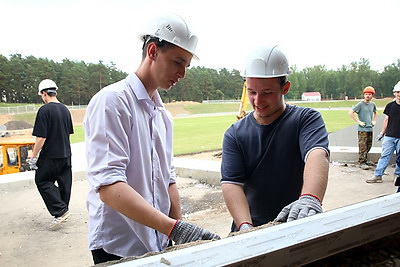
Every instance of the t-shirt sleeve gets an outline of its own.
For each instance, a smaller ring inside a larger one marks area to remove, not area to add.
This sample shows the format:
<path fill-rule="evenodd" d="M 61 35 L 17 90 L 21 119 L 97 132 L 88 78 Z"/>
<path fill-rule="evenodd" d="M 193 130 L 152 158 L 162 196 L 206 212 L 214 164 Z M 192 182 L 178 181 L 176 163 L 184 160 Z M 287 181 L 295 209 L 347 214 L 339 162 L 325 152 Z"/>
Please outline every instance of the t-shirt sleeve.
<path fill-rule="evenodd" d="M 232 126 L 225 132 L 223 142 L 223 147 L 222 151 L 223 151 L 222 157 L 223 159 L 221 165 L 221 183 L 227 182 L 231 182 L 240 184 L 244 184 L 245 172 L 245 166 L 243 158 L 240 149 L 236 140 L 235 135 L 234 127 Z"/>
<path fill-rule="evenodd" d="M 359 113 L 359 112 L 361 108 L 361 101 L 357 103 L 352 109 L 355 113 Z"/>
<path fill-rule="evenodd" d="M 388 103 L 385 107 L 384 112 L 383 110 L 383 114 L 388 115 L 390 111 L 390 106 Z"/>
<path fill-rule="evenodd" d="M 301 154 L 303 161 L 310 150 L 317 148 L 322 148 L 329 153 L 329 149 L 328 134 L 326 130 L 325 124 L 320 113 L 317 111 L 309 108 L 302 118 L 302 124 L 300 129 L 299 140 Z"/>
<path fill-rule="evenodd" d="M 46 116 L 47 116 L 44 106 L 42 106 L 38 111 L 36 116 L 34 125 L 32 133 L 32 135 L 38 137 L 47 138 L 47 128 L 48 128 Z"/>

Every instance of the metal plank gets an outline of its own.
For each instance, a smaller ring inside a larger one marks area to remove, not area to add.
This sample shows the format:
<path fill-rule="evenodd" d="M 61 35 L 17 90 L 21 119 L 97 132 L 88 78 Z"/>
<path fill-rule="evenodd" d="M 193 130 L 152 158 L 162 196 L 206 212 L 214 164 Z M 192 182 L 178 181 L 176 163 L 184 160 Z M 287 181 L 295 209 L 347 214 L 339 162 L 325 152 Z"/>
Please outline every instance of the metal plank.
<path fill-rule="evenodd" d="M 278 266 L 296 266 L 309 263 L 375 240 L 387 236 L 400 232 L 400 194 L 393 194 L 333 210 L 299 220 L 286 223 L 203 244 L 196 245 L 139 259 L 134 259 L 115 264 L 119 267 L 136 266 L 250 266 L 255 265 Z"/>

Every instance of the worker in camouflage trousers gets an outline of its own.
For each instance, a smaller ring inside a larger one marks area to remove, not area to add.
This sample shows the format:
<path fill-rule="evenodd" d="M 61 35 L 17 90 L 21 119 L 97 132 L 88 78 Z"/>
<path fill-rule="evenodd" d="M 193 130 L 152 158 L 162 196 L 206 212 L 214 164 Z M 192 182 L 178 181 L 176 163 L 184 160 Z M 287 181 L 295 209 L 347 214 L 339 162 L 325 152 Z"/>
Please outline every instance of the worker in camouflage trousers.
<path fill-rule="evenodd" d="M 358 163 L 362 166 L 369 165 L 373 165 L 373 163 L 367 160 L 367 156 L 372 146 L 373 128 L 376 123 L 377 109 L 375 104 L 371 101 L 374 94 L 375 94 L 375 90 L 372 86 L 367 86 L 363 91 L 363 95 L 364 99 L 355 105 L 348 113 L 351 118 L 358 123 L 358 129 L 357 127 L 358 135 L 359 156 Z M 357 112 L 358 118 L 355 115 Z"/>

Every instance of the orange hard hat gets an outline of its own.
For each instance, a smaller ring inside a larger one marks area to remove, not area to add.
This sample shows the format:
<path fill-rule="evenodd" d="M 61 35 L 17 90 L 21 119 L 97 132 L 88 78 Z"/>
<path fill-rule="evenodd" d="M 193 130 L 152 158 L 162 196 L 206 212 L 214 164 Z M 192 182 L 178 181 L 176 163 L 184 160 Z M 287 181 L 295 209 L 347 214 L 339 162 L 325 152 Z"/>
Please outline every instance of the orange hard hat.
<path fill-rule="evenodd" d="M 364 88 L 366 89 L 363 90 L 363 94 L 366 93 L 370 93 L 374 95 L 375 94 L 375 90 L 372 86 L 368 86 Z"/>

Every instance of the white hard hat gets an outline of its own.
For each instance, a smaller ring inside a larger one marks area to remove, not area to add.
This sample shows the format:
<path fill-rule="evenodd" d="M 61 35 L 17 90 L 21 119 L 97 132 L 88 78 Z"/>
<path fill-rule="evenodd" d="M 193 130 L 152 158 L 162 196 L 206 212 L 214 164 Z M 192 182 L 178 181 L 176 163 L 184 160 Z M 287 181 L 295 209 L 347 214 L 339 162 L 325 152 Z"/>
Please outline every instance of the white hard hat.
<path fill-rule="evenodd" d="M 393 91 L 393 92 L 400 91 L 400 81 L 398 81 L 398 83 L 394 86 Z"/>
<path fill-rule="evenodd" d="M 248 57 L 247 62 L 244 73 L 243 77 L 264 78 L 270 78 L 277 77 L 286 76 L 290 73 L 288 61 L 286 57 L 282 51 L 276 46 L 267 46 L 257 48 L 252 51 Z"/>
<path fill-rule="evenodd" d="M 41 81 L 38 88 L 38 95 L 41 95 L 42 90 L 46 90 L 47 88 L 47 92 L 56 92 L 56 91 L 58 88 L 56 84 L 53 80 L 49 79 L 45 79 Z"/>
<path fill-rule="evenodd" d="M 175 14 L 163 14 L 165 15 L 160 15 L 151 20 L 147 25 L 145 31 L 138 37 L 145 42 L 145 36 L 150 36 L 159 38 L 159 39 L 167 41 L 187 51 L 192 54 L 195 59 L 199 58 L 195 55 L 195 51 L 198 40 L 197 36 L 192 34 L 187 24 L 184 19 L 179 16 Z"/>

